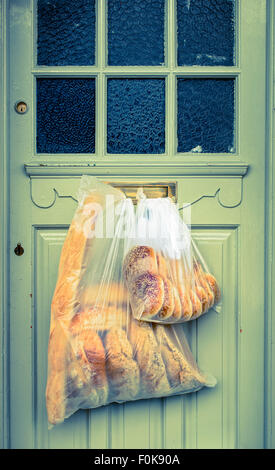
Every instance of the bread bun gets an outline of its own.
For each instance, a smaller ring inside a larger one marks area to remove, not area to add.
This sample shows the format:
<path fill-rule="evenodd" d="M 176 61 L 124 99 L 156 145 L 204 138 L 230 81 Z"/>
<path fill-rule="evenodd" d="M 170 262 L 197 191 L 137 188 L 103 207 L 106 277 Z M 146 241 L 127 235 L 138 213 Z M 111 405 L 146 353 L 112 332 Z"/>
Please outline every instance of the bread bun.
<path fill-rule="evenodd" d="M 188 321 L 192 317 L 193 309 L 192 303 L 188 292 L 185 286 L 181 284 L 178 284 L 177 287 L 178 292 L 181 303 L 182 315 L 181 317 L 183 321 Z"/>
<path fill-rule="evenodd" d="M 214 302 L 215 304 L 219 302 L 221 298 L 221 291 L 215 278 L 212 274 L 208 273 L 205 273 L 205 278 L 210 287 L 214 294 Z"/>
<path fill-rule="evenodd" d="M 123 272 L 124 278 L 126 282 L 130 282 L 144 273 L 149 272 L 153 274 L 158 274 L 158 268 L 156 255 L 154 249 L 148 246 L 136 246 L 130 249 L 125 258 L 123 264 Z"/>
<path fill-rule="evenodd" d="M 174 311 L 175 306 L 174 289 L 173 285 L 169 279 L 162 276 L 161 275 L 164 285 L 164 298 L 162 306 L 159 311 L 157 317 L 159 319 L 166 320 L 170 318 Z"/>
<path fill-rule="evenodd" d="M 151 318 L 155 316 L 160 310 L 163 304 L 164 300 L 164 283 L 162 278 L 157 274 L 147 271 L 142 274 L 133 281 L 128 284 L 132 304 L 134 305 L 135 315 L 139 318 Z"/>

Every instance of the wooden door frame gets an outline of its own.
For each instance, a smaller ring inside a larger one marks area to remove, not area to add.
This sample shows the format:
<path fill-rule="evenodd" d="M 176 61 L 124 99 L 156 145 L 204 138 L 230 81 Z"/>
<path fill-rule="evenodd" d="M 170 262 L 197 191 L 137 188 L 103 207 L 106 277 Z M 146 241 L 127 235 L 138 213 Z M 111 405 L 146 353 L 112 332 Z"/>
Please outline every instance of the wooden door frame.
<path fill-rule="evenodd" d="M 266 174 L 266 198 L 265 203 L 266 225 L 266 244 L 265 297 L 266 301 L 265 308 L 265 436 L 265 448 L 275 448 L 275 438 L 273 429 L 275 420 L 275 401 L 272 392 L 275 381 L 275 370 L 271 368 L 275 361 L 275 350 L 272 346 L 272 342 L 275 335 L 275 305 L 272 294 L 275 276 L 273 240 L 275 233 L 275 206 L 273 197 L 275 181 L 275 148 L 274 144 L 275 132 L 274 91 L 275 73 L 274 69 L 275 61 L 274 55 L 275 51 L 274 45 L 275 33 L 275 8 L 273 0 L 267 0 L 267 45 L 266 49 L 267 55 L 267 74 L 268 80 L 266 101 L 267 105 L 266 148 L 266 158 L 265 162 Z M 9 244 L 9 184 L 10 180 L 9 167 L 9 113 L 13 110 L 9 101 L 9 65 L 7 57 L 9 47 L 7 39 L 8 35 L 7 26 L 8 0 L 0 0 L 0 32 L 1 38 L 0 61 L 1 68 L 0 77 L 1 112 L 0 117 L 0 140 L 1 156 L 0 165 L 1 217 L 0 240 L 0 258 L 1 262 L 0 281 L 1 299 L 0 310 L 1 332 L 0 338 L 1 350 L 0 373 L 0 393 L 1 397 L 0 412 L 0 421 L 2 430 L 1 439 L 1 448 L 9 448 L 9 329 L 9 259 L 12 254 L 12 248 Z"/>
<path fill-rule="evenodd" d="M 0 317 L 1 331 L 0 340 L 1 350 L 0 373 L 0 394 L 1 398 L 0 409 L 0 423 L 2 431 L 1 436 L 1 448 L 9 448 L 9 379 L 8 366 L 9 362 L 8 358 L 9 350 L 9 324 L 8 320 L 9 296 L 9 162 L 8 135 L 9 113 L 8 104 L 9 76 L 7 56 L 8 49 L 7 40 L 7 0 L 0 0 L 0 94 L 0 183 L 0 202 L 1 206 L 0 211 L 1 216 L 0 239 L 0 259 L 1 263 L 0 278 Z"/>
<path fill-rule="evenodd" d="M 273 391 L 275 388 L 275 349 L 273 344 L 275 336 L 275 304 L 273 292 L 275 288 L 275 247 L 274 243 L 275 239 L 275 203 L 274 199 L 275 191 L 275 88 L 275 10 L 274 0 L 269 0 L 267 4 L 267 41 L 266 54 L 267 62 L 267 89 L 266 102 L 267 104 L 266 115 L 266 195 L 265 204 L 266 224 L 265 228 L 266 232 L 266 257 L 265 261 L 266 265 L 265 274 L 265 448 L 275 449 L 275 399 Z"/>

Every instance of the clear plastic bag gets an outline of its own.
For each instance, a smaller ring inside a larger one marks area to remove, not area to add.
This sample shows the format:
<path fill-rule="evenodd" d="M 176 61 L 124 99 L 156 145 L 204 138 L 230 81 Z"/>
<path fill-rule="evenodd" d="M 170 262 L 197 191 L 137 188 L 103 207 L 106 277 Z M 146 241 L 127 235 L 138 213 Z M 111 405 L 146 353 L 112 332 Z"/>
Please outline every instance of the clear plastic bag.
<path fill-rule="evenodd" d="M 219 287 L 215 278 L 209 271 L 203 258 L 191 237 L 191 232 L 180 216 L 177 207 L 170 198 L 164 198 L 148 199 L 144 197 L 138 201 L 134 224 L 134 236 L 129 239 L 128 251 L 123 262 L 123 272 L 125 283 L 129 292 L 131 308 L 135 319 L 168 324 L 185 322 L 196 319 L 220 302 L 221 295 Z"/>
<path fill-rule="evenodd" d="M 48 350 L 48 377 L 46 391 L 46 399 L 49 427 L 62 422 L 79 409 L 99 407 L 114 402 L 121 403 L 127 401 L 166 396 L 196 391 L 205 386 L 213 387 L 216 382 L 215 378 L 200 371 L 190 350 L 181 325 L 175 326 L 166 326 L 142 322 L 135 320 L 131 311 L 128 292 L 123 281 L 123 260 L 129 248 L 129 240 L 132 236 L 135 219 L 133 203 L 119 191 L 93 177 L 82 176 L 78 197 L 79 203 L 61 252 L 57 283 L 52 302 L 50 332 Z"/>

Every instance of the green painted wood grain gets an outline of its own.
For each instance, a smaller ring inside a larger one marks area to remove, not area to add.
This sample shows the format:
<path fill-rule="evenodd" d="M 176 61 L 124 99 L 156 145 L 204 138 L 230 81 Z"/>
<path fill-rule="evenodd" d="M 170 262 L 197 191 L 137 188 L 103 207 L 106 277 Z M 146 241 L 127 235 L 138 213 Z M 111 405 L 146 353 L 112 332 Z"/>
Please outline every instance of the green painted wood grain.
<path fill-rule="evenodd" d="M 221 201 L 237 206 L 229 209 L 221 205 L 218 197 L 205 197 L 192 206 L 192 223 L 205 257 L 225 285 L 223 314 L 218 315 L 213 312 L 186 328 L 192 349 L 204 367 L 217 374 L 219 382 L 215 389 L 202 391 L 188 396 L 110 406 L 96 410 L 79 412 L 60 427 L 48 432 L 46 419 L 44 397 L 50 305 L 62 242 L 76 206 L 71 198 L 57 198 L 56 203 L 48 209 L 38 207 L 51 200 L 55 186 L 63 195 L 74 195 L 77 180 L 73 174 L 62 179 L 60 172 L 47 177 L 41 173 L 33 179 L 35 200 L 39 202 L 37 207 L 31 200 L 30 178 L 23 169 L 26 162 L 41 163 L 41 157 L 35 154 L 35 76 L 45 74 L 44 70 L 35 68 L 34 60 L 35 33 L 32 17 L 35 3 L 30 0 L 10 0 L 8 9 L 9 83 L 9 153 L 5 149 L 5 157 L 10 163 L 10 178 L 6 183 L 9 188 L 10 208 L 10 254 L 9 371 L 10 384 L 8 425 L 10 429 L 10 448 L 136 447 L 186 448 L 199 447 L 263 447 L 265 426 L 264 401 L 265 397 L 264 350 L 265 337 L 264 294 L 265 201 L 264 186 L 266 75 L 265 51 L 266 43 L 266 0 L 242 0 L 237 14 L 241 32 L 238 36 L 239 51 L 237 67 L 226 71 L 222 68 L 205 69 L 200 67 L 177 70 L 172 55 L 166 71 L 168 97 L 168 149 L 164 161 L 192 162 L 192 155 L 175 155 L 175 102 L 173 97 L 176 73 L 199 76 L 211 73 L 218 76 L 228 73 L 236 77 L 238 84 L 236 97 L 237 109 L 238 153 L 227 161 L 248 163 L 249 169 L 241 188 L 242 176 L 227 173 L 202 177 L 196 164 L 206 162 L 219 162 L 220 155 L 195 156 L 191 177 L 173 173 L 172 179 L 177 181 L 179 202 L 192 201 L 194 197 L 212 194 L 221 186 Z M 70 68 L 46 71 L 51 75 L 99 74 L 97 159 L 105 158 L 105 105 L 104 76 L 102 69 L 92 70 Z M 167 169 L 151 165 L 140 178 L 156 180 L 167 178 Z M 20 99 L 25 99 L 31 108 L 25 116 L 19 116 L 13 111 L 13 104 Z M 169 0 L 169 30 L 172 36 L 168 43 L 168 50 L 173 51 L 174 13 L 174 2 Z M 121 164 L 121 174 L 134 180 L 135 171 L 123 166 L 123 156 L 113 158 Z M 103 18 L 104 2 L 100 0 L 98 12 L 101 19 L 100 36 L 105 41 Z M 15 257 L 12 250 L 19 240 L 26 250 L 22 257 Z M 101 68 L 104 64 L 104 41 L 97 56 Z M 103 166 L 100 177 L 112 177 L 111 170 Z M 47 162 L 58 162 L 60 156 L 53 155 L 42 159 Z M 158 166 L 160 159 L 148 155 L 149 161 Z M 143 157 L 137 156 L 133 167 L 138 169 Z M 66 163 L 76 162 L 75 156 L 67 156 Z M 141 74 L 152 74 L 151 70 L 141 70 Z M 87 162 L 89 156 L 85 155 L 79 162 Z"/>

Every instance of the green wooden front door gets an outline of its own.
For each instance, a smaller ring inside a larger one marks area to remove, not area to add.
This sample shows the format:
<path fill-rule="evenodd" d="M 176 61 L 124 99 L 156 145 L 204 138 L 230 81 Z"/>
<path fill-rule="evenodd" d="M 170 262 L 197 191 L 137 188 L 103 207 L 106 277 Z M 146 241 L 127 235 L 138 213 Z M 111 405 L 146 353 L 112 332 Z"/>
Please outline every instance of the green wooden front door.
<path fill-rule="evenodd" d="M 106 16 L 116 9 L 108 1 L 95 1 L 95 16 L 88 14 L 91 2 L 75 2 L 89 7 L 77 20 L 69 14 L 74 2 L 68 2 L 60 21 L 66 16 L 72 30 L 69 42 L 63 38 L 63 50 L 71 50 L 71 54 L 56 58 L 58 39 L 50 57 L 43 55 L 43 44 L 52 40 L 39 27 L 36 0 L 10 0 L 1 4 L 7 14 L 9 81 L 9 97 L 10 245 L 11 249 L 8 375 L 9 379 L 9 447 L 16 448 L 259 448 L 264 446 L 264 204 L 266 0 L 243 0 L 234 2 L 234 53 L 232 57 L 213 52 L 210 60 L 206 48 L 203 54 L 194 53 L 199 63 L 177 53 L 177 42 L 183 40 L 177 35 L 178 19 L 183 11 L 187 20 L 195 2 L 179 2 L 168 0 L 158 10 L 157 18 L 163 14 L 163 22 L 156 23 L 156 30 L 165 47 L 149 65 L 144 57 L 129 65 L 116 52 L 116 38 L 106 32 L 116 31 L 115 18 L 111 28 Z M 192 350 L 200 366 L 217 377 L 218 385 L 214 388 L 183 396 L 112 405 L 91 411 L 81 410 L 61 425 L 48 432 L 45 402 L 48 338 L 51 300 L 56 281 L 59 255 L 76 206 L 75 196 L 81 174 L 92 174 L 107 182 L 176 183 L 178 204 L 191 204 L 192 232 L 210 269 L 216 274 L 224 292 L 221 313 L 213 312 L 185 327 Z M 90 26 L 94 24 L 95 36 L 83 45 L 74 51 L 74 30 L 85 15 Z M 222 12 L 222 21 L 233 21 L 228 13 L 232 2 L 220 2 L 227 7 Z M 13 107 L 20 101 L 27 103 L 27 112 L 22 114 Z M 136 140 L 137 123 L 132 135 L 132 123 L 136 118 L 143 126 Z M 200 105 L 208 111 L 206 122 L 200 122 Z M 25 254 L 17 257 L 13 250 L 20 242 Z M 126 52 L 132 33 L 130 28 L 123 40 Z M 194 119 L 199 125 L 185 128 L 186 121 Z M 201 97 L 199 103 L 190 101 L 190 94 Z M 203 139 L 189 138 L 193 129 Z M 144 112 L 136 115 L 135 100 Z M 120 118 L 128 112 L 128 118 L 121 125 Z M 201 7 L 197 21 L 206 13 Z M 120 105 L 125 114 L 115 114 Z M 204 127 L 210 123 L 210 130 L 204 134 Z M 86 47 L 95 52 L 88 57 Z M 153 41 L 153 50 L 157 52 L 157 43 Z M 60 34 L 67 28 L 59 25 Z M 81 118 L 81 137 L 78 131 Z M 146 126 L 147 115 L 150 127 Z"/>

